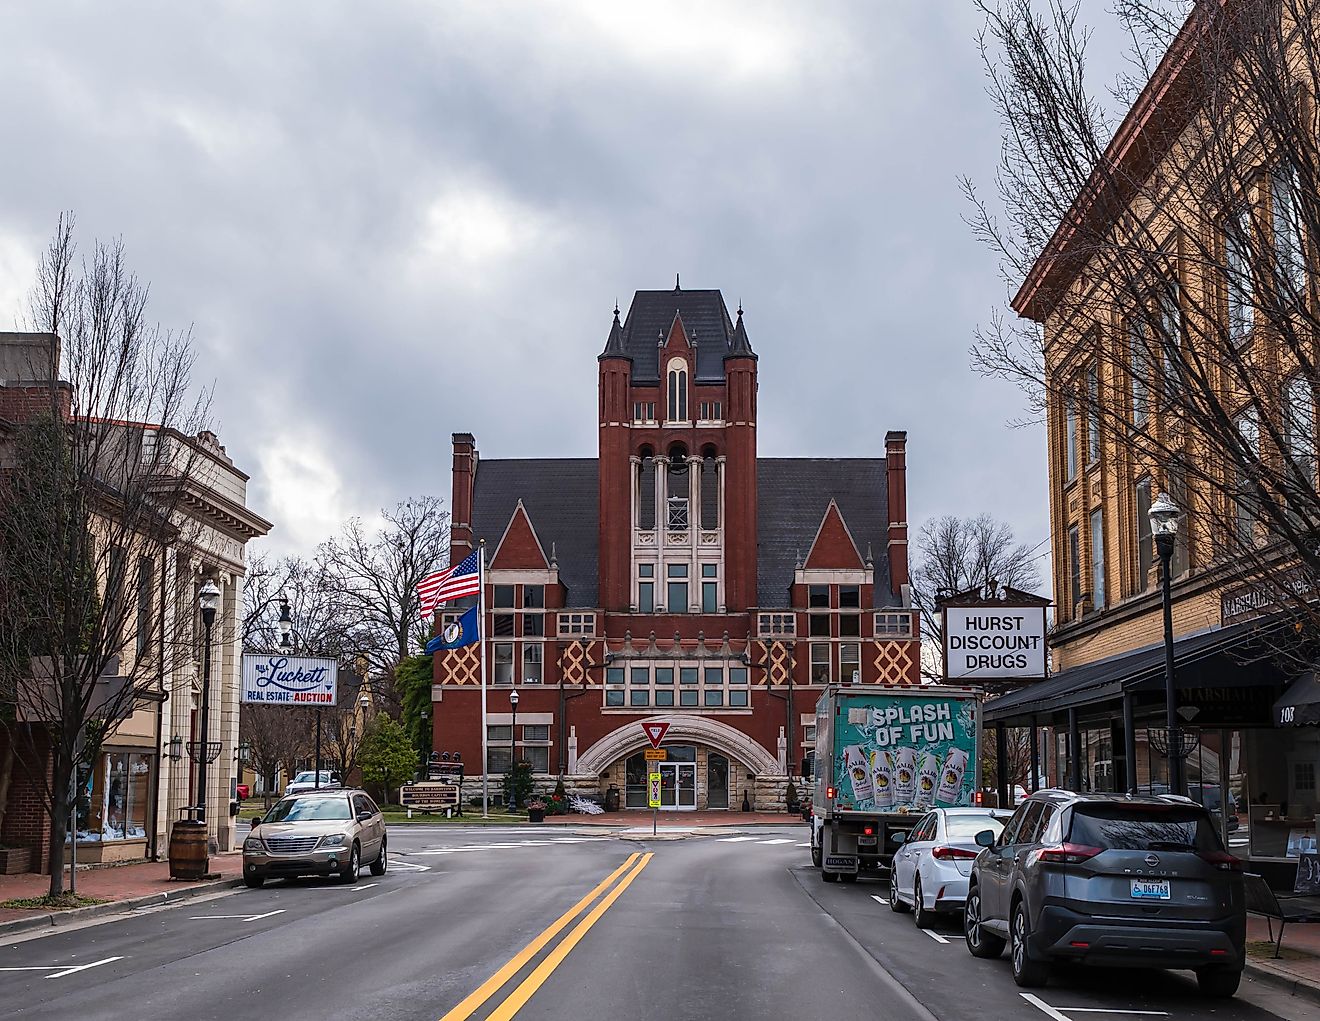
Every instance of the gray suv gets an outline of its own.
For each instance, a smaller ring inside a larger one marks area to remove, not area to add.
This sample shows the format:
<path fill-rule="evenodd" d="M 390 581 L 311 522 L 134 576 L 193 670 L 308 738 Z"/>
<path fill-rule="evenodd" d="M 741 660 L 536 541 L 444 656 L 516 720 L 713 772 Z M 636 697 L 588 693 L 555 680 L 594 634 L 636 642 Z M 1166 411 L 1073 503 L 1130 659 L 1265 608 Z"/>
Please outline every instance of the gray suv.
<path fill-rule="evenodd" d="M 1206 808 L 1182 797 L 1074 793 L 1052 789 L 1029 796 L 997 837 L 990 829 L 975 835 L 982 849 L 972 866 L 964 920 L 967 947 L 975 957 L 994 958 L 1010 944 L 1013 977 L 1020 987 L 1041 986 L 1047 981 L 1051 962 L 1066 961 L 1119 966 L 1194 969 L 1203 994 L 1228 998 L 1236 992 L 1244 964 L 1245 920 L 1242 863 L 1224 850 Z"/>

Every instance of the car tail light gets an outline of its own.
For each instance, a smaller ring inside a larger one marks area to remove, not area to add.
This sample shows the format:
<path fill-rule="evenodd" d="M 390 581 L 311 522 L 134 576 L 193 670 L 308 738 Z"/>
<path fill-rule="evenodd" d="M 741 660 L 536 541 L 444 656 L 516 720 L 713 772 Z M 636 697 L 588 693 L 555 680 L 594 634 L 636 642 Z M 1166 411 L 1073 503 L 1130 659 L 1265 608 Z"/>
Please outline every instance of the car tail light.
<path fill-rule="evenodd" d="M 871 826 L 866 826 L 863 831 L 863 835 L 868 836 L 874 836 L 874 828 Z"/>
<path fill-rule="evenodd" d="M 974 793 L 973 803 L 978 806 L 984 804 L 984 794 L 980 790 Z"/>
<path fill-rule="evenodd" d="M 1206 851 L 1198 853 L 1198 857 L 1222 871 L 1239 872 L 1243 870 L 1243 864 L 1240 859 L 1224 851 Z"/>
<path fill-rule="evenodd" d="M 971 859 L 975 859 L 979 852 L 962 848 L 943 846 L 935 846 L 931 852 L 932 856 L 938 860 Z"/>
<path fill-rule="evenodd" d="M 827 799 L 832 802 L 835 800 L 837 793 L 836 787 L 827 787 Z"/>
<path fill-rule="evenodd" d="M 1045 862 L 1065 864 L 1076 864 L 1087 860 L 1101 853 L 1102 848 L 1065 842 L 1061 844 L 1037 850 L 1034 854 L 1036 860 Z"/>

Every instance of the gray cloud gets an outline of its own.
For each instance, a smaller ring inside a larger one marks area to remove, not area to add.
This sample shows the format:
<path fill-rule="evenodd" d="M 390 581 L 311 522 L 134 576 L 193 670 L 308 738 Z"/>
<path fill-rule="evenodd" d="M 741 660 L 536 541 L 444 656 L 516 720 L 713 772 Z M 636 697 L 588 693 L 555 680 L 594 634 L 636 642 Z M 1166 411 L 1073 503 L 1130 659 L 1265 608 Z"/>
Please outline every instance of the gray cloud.
<path fill-rule="evenodd" d="M 1 85 L 0 134 L 10 144 L 0 168 L 0 314 L 12 308 L 59 209 L 75 208 L 84 236 L 120 234 L 153 290 L 153 312 L 167 325 L 194 324 L 204 378 L 215 378 L 221 439 L 252 477 L 251 504 L 278 523 L 270 547 L 306 551 L 341 520 L 422 491 L 448 495 L 448 434 L 471 429 L 487 457 L 594 453 L 595 366 L 615 298 L 682 280 L 744 302 L 750 335 L 761 356 L 761 451 L 781 455 L 877 455 L 887 428 L 910 431 L 910 517 L 991 510 L 1033 543 L 1047 534 L 1043 433 L 1004 428 L 1021 404 L 1012 388 L 973 377 L 965 357 L 973 329 L 1004 296 L 991 258 L 968 237 L 955 180 L 960 172 L 991 180 L 999 130 L 982 90 L 970 4 L 910 0 L 881 4 L 280 4 L 33 4 L 0 12 Z"/>

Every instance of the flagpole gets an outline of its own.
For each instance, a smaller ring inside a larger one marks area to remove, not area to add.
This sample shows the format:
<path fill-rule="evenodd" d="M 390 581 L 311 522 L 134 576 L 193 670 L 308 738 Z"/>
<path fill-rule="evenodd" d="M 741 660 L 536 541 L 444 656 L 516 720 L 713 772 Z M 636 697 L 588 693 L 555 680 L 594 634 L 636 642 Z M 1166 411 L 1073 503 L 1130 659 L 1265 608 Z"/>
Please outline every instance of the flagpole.
<path fill-rule="evenodd" d="M 485 542 L 484 537 L 480 542 L 478 621 L 478 629 L 480 652 L 481 694 L 481 724 L 482 734 L 483 780 L 482 792 L 483 802 L 483 819 L 489 819 L 489 797 L 488 782 L 489 762 L 488 749 L 486 637 L 485 588 L 486 579 Z"/>

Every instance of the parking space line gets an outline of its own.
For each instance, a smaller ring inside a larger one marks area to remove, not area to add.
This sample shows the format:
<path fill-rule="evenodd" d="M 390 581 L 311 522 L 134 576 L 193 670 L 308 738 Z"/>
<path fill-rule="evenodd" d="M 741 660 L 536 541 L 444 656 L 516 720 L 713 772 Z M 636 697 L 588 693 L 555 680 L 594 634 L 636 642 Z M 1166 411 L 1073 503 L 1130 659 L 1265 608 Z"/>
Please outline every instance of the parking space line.
<path fill-rule="evenodd" d="M 871 898 L 881 905 L 887 905 L 888 901 L 884 898 L 878 895 L 872 894 Z"/>
<path fill-rule="evenodd" d="M 947 938 L 942 935 L 937 933 L 932 930 L 923 928 L 921 931 L 940 944 L 949 944 L 950 942 Z"/>
<path fill-rule="evenodd" d="M 1072 1021 L 1068 1017 L 1038 998 L 1034 995 L 1029 993 L 1020 993 L 1021 997 L 1029 1003 L 1036 1007 L 1055 1021 Z"/>
<path fill-rule="evenodd" d="M 47 979 L 56 979 L 97 967 L 123 959 L 123 956 L 115 956 L 92 963 L 70 967 L 46 976 Z"/>
<path fill-rule="evenodd" d="M 776 838 L 774 839 L 762 840 L 758 842 L 763 845 L 779 845 L 793 842 L 788 838 Z"/>
<path fill-rule="evenodd" d="M 1026 993 L 1019 993 L 1022 998 L 1040 1010 L 1055 1021 L 1073 1021 L 1068 1014 L 1088 1013 L 1145 1016 L 1169 1016 L 1168 1011 L 1139 1010 L 1090 1007 L 1054 1007 L 1046 1003 L 1034 994 Z"/>
<path fill-rule="evenodd" d="M 262 914 L 246 915 L 235 914 L 200 916 L 190 916 L 188 920 L 229 920 L 236 919 L 251 922 L 264 919 L 285 912 L 286 909 L 277 909 Z"/>

